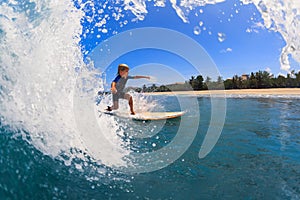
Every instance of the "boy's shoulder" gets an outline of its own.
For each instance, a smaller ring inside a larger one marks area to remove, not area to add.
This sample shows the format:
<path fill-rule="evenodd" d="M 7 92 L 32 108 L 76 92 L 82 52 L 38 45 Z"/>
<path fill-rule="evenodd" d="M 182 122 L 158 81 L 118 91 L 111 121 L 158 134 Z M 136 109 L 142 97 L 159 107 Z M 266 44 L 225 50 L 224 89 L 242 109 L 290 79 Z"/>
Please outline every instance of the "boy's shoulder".
<path fill-rule="evenodd" d="M 122 77 L 119 75 L 117 75 L 113 81 L 114 82 L 118 82 Z"/>

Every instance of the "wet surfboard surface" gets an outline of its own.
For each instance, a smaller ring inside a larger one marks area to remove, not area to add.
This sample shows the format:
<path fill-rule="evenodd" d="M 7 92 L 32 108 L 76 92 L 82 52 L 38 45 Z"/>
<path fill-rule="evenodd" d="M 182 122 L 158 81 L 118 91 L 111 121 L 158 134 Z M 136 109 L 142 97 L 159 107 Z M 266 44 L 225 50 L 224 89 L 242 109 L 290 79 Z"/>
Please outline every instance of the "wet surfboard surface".
<path fill-rule="evenodd" d="M 137 113 L 134 115 L 129 114 L 131 113 L 127 113 L 115 111 L 103 111 L 102 113 L 114 116 L 125 118 L 129 118 L 135 120 L 163 120 L 175 118 L 182 116 L 185 112 L 184 111 L 172 112 L 145 112 Z"/>

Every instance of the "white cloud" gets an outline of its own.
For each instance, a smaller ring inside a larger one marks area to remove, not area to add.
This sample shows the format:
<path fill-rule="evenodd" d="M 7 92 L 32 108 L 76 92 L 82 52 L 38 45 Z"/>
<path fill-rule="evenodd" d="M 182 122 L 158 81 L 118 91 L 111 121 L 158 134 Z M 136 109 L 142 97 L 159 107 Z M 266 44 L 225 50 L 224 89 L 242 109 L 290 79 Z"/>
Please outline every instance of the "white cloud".
<path fill-rule="evenodd" d="M 268 67 L 264 70 L 270 74 L 270 76 L 274 76 L 274 74 L 272 72 L 271 68 Z"/>
<path fill-rule="evenodd" d="M 267 71 L 269 73 L 271 73 L 271 69 L 268 67 L 264 70 Z"/>
<path fill-rule="evenodd" d="M 280 76 L 286 77 L 286 75 L 280 72 L 277 74 L 277 77 Z"/>

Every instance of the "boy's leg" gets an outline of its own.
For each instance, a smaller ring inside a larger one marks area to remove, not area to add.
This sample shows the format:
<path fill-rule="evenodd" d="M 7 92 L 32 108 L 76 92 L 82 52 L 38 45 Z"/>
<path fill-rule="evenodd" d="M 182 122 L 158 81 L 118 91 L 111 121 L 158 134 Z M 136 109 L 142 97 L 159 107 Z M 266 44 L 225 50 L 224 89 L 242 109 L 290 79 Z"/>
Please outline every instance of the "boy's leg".
<path fill-rule="evenodd" d="M 119 101 L 118 103 L 119 99 L 119 95 L 117 94 L 113 94 L 113 106 L 107 106 L 109 107 L 105 110 L 109 111 L 116 110 L 119 108 Z"/>
<path fill-rule="evenodd" d="M 112 111 L 113 110 L 117 110 L 119 108 L 119 104 L 118 101 L 113 101 Z"/>
<path fill-rule="evenodd" d="M 135 113 L 133 107 L 133 99 L 131 95 L 127 94 L 126 95 L 125 93 L 124 98 L 127 99 L 130 107 L 131 114 L 134 115 Z"/>
<path fill-rule="evenodd" d="M 117 110 L 119 106 L 118 103 L 118 101 L 114 101 L 113 104 L 113 106 L 107 106 L 107 110 L 106 108 L 107 111 Z"/>

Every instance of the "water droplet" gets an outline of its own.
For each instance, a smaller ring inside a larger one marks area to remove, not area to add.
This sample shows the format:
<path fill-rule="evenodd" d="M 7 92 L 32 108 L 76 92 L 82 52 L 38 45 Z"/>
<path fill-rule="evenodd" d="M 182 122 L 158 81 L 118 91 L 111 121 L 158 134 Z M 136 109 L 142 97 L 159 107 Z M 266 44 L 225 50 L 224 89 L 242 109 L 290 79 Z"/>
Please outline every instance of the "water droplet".
<path fill-rule="evenodd" d="M 223 33 L 218 32 L 220 33 L 218 33 L 218 38 L 219 42 L 221 42 L 225 41 L 226 37 L 227 36 Z"/>
<path fill-rule="evenodd" d="M 200 27 L 196 26 L 194 28 L 194 33 L 195 35 L 199 35 L 201 32 L 201 31 Z"/>

